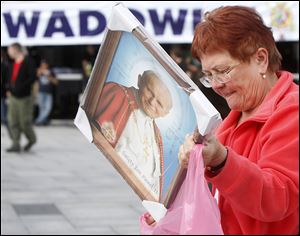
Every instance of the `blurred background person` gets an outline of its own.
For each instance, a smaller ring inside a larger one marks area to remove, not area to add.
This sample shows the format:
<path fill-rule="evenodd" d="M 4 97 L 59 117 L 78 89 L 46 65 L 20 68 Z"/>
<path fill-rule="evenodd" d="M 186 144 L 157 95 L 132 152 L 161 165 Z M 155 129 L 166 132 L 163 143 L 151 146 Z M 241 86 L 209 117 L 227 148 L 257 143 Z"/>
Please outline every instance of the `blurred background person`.
<path fill-rule="evenodd" d="M 87 84 L 92 71 L 95 60 L 97 55 L 97 51 L 95 47 L 92 45 L 87 45 L 85 49 L 85 52 L 81 61 L 82 78 L 81 91 L 81 92 L 78 97 L 78 102 L 80 103 L 82 99 L 83 94 Z"/>
<path fill-rule="evenodd" d="M 6 98 L 8 78 L 8 63 L 6 55 L 2 49 L 1 50 L 1 124 L 3 124 L 6 126 L 8 133 L 9 137 L 11 137 L 11 135 L 7 122 L 7 100 Z"/>
<path fill-rule="evenodd" d="M 97 54 L 96 48 L 92 45 L 87 45 L 86 50 L 86 52 L 82 60 L 82 71 L 83 75 L 82 86 L 82 90 L 83 92 L 87 84 L 89 78 L 91 74 L 92 70 Z"/>
<path fill-rule="evenodd" d="M 34 103 L 32 93 L 32 87 L 36 79 L 36 70 L 35 66 L 33 62 L 26 52 L 28 51 L 18 43 L 13 43 L 8 47 L 7 51 L 9 56 L 13 61 L 9 67 L 8 74 L 8 80 L 9 78 L 7 95 L 8 101 L 8 123 L 11 134 L 13 145 L 5 151 L 10 152 L 21 152 L 20 143 L 20 139 L 21 133 L 24 133 L 28 141 L 28 142 L 24 148 L 24 151 L 28 151 L 37 140 L 36 135 L 33 129 L 33 115 Z"/>
<path fill-rule="evenodd" d="M 7 124 L 7 109 L 6 98 L 6 94 L 8 78 L 8 65 L 6 60 L 5 59 L 5 55 L 3 50 L 1 48 L 1 124 Z"/>
<path fill-rule="evenodd" d="M 47 125 L 49 122 L 49 116 L 52 109 L 53 103 L 53 92 L 54 86 L 58 85 L 58 80 L 56 79 L 54 74 L 50 67 L 48 62 L 44 59 L 42 59 L 39 68 L 37 69 L 38 85 L 38 116 L 35 121 L 36 126 L 37 125 Z"/>

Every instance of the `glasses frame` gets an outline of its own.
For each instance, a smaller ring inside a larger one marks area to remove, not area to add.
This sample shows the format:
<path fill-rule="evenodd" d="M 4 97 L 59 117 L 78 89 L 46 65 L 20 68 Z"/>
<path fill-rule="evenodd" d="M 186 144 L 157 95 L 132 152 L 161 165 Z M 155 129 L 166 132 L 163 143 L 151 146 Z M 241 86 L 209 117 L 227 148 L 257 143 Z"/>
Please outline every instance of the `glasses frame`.
<path fill-rule="evenodd" d="M 206 88 L 211 88 L 212 86 L 212 81 L 218 82 L 220 84 L 225 84 L 232 80 L 232 77 L 230 76 L 230 72 L 232 72 L 235 68 L 241 64 L 240 62 L 239 64 L 238 64 L 231 66 L 223 72 L 217 72 L 213 74 L 209 75 L 204 74 L 199 80 Z"/>

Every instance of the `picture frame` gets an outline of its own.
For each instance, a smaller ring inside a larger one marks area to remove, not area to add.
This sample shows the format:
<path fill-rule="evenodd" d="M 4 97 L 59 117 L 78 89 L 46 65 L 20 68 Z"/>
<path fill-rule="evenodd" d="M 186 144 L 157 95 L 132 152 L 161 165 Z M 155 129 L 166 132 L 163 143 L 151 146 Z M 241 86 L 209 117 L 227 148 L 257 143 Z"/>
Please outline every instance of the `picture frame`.
<path fill-rule="evenodd" d="M 193 133 L 198 124 L 199 115 L 195 114 L 193 102 L 189 95 L 201 92 L 193 82 L 151 36 L 146 32 L 144 28 L 123 4 L 118 4 L 114 7 L 88 83 L 81 100 L 75 120 L 75 124 L 92 144 L 93 142 L 141 199 L 162 203 L 167 209 L 174 199 L 178 190 L 184 179 L 186 172 L 180 165 L 178 158 L 179 147 L 183 144 L 186 135 Z M 202 100 L 212 112 L 207 120 L 219 120 L 220 116 L 205 97 L 201 95 Z M 209 122 L 205 121 L 207 128 Z"/>

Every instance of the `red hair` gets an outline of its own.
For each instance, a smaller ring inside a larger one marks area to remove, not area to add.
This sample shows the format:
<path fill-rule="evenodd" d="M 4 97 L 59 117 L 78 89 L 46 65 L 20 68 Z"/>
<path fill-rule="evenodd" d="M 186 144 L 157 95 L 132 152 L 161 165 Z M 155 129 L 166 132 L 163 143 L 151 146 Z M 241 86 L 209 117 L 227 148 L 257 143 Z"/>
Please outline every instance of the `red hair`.
<path fill-rule="evenodd" d="M 241 6 L 227 6 L 218 8 L 210 12 L 205 13 L 204 21 L 199 23 L 196 27 L 194 37 L 192 44 L 192 55 L 198 59 L 199 61 L 203 54 L 216 53 L 214 52 L 228 51 L 232 57 L 243 62 L 249 62 L 251 57 L 260 47 L 265 48 L 268 52 L 269 65 L 268 68 L 270 71 L 275 72 L 279 70 L 281 66 L 281 60 L 282 58 L 276 46 L 271 29 L 265 25 L 260 15 L 252 8 Z"/>

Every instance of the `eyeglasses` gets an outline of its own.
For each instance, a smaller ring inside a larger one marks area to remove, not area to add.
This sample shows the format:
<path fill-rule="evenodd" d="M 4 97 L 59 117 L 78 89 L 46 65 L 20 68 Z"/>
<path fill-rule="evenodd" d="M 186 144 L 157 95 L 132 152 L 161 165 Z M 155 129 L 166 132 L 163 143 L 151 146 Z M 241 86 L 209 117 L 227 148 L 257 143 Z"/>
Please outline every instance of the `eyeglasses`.
<path fill-rule="evenodd" d="M 232 66 L 223 71 L 219 72 L 214 73 L 216 74 L 207 75 L 205 74 L 199 79 L 200 81 L 205 87 L 210 88 L 212 87 L 212 81 L 218 82 L 220 84 L 224 84 L 228 82 L 232 79 L 230 75 L 230 72 L 235 68 L 241 64 L 240 62 L 239 64 Z"/>

